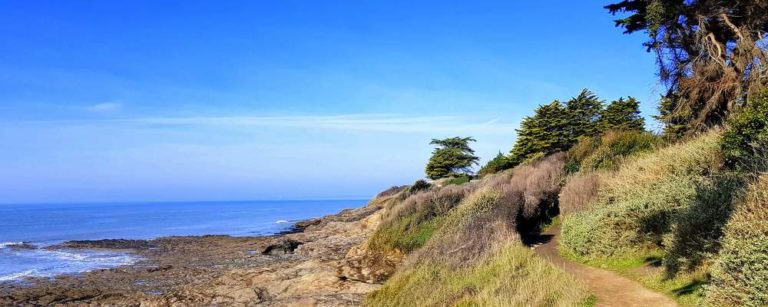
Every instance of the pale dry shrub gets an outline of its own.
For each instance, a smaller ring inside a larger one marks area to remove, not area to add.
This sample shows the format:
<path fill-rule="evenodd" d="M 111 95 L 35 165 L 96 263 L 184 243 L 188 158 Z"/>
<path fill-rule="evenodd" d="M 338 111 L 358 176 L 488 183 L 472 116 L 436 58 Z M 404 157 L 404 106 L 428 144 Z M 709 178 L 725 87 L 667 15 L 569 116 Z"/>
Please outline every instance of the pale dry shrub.
<path fill-rule="evenodd" d="M 560 214 L 567 214 L 577 212 L 587 208 L 590 202 L 594 200 L 597 195 L 599 188 L 599 176 L 592 172 L 588 172 L 584 173 L 580 172 L 573 175 L 568 179 L 566 184 L 562 189 L 559 195 L 559 204 Z"/>
<path fill-rule="evenodd" d="M 479 188 L 447 216 L 443 225 L 420 253 L 413 258 L 415 262 L 425 260 L 462 265 L 470 265 L 485 252 L 499 242 L 506 242 L 511 239 L 519 242 L 521 226 L 525 229 L 538 227 L 556 203 L 556 198 L 563 176 L 564 154 L 555 154 L 528 165 L 520 166 L 512 170 L 510 174 L 504 173 L 482 180 Z"/>
<path fill-rule="evenodd" d="M 368 247 L 372 250 L 386 250 L 397 249 L 406 253 L 421 247 L 431 237 L 433 232 L 442 225 L 442 219 L 476 188 L 472 185 L 449 185 L 442 188 L 423 190 L 409 196 L 404 200 L 397 202 L 385 211 L 381 223 L 368 242 Z"/>

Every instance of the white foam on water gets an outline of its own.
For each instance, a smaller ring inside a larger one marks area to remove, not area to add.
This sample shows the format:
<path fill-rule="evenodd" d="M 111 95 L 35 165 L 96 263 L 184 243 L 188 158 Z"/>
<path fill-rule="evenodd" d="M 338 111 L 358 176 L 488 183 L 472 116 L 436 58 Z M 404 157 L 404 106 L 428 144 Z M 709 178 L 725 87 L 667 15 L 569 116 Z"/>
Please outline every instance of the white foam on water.
<path fill-rule="evenodd" d="M 0 242 L 0 248 L 5 248 L 11 246 L 19 245 L 23 245 L 25 243 L 23 242 Z"/>
<path fill-rule="evenodd" d="M 140 260 L 139 257 L 123 252 L 79 250 L 56 250 L 34 249 L 32 250 L 16 250 L 3 252 L 0 256 L 0 282 L 7 281 L 21 280 L 27 277 L 53 277 L 57 275 L 81 273 L 98 269 L 105 269 L 132 264 Z M 2 261 L 5 256 L 10 262 Z"/>
<path fill-rule="evenodd" d="M 279 224 L 285 224 L 290 222 L 286 220 L 285 220 L 277 220 L 276 223 Z"/>
<path fill-rule="evenodd" d="M 30 270 L 26 270 L 21 272 L 8 274 L 6 275 L 0 275 L 0 282 L 5 281 L 9 281 L 21 279 L 25 277 L 34 276 L 37 270 L 31 269 Z"/>

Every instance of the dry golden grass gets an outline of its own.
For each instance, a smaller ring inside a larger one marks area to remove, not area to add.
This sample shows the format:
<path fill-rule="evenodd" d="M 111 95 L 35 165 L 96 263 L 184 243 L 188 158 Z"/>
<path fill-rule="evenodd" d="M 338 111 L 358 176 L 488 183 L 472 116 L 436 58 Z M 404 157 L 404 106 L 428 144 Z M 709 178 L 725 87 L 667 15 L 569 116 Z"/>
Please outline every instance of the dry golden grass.
<path fill-rule="evenodd" d="M 559 202 L 560 214 L 567 214 L 577 212 L 587 208 L 588 204 L 596 197 L 599 187 L 599 176 L 593 172 L 588 172 L 584 173 L 580 172 L 573 175 L 567 180 L 567 184 L 563 187 L 559 195 Z"/>
<path fill-rule="evenodd" d="M 580 285 L 573 277 L 538 258 L 528 249 L 514 242 L 507 242 L 488 252 L 477 265 L 460 268 L 455 268 L 437 263 L 421 263 L 409 270 L 399 272 L 388 281 L 385 286 L 369 295 L 363 304 L 367 306 L 578 306 L 586 303 L 589 296 L 584 286 Z"/>

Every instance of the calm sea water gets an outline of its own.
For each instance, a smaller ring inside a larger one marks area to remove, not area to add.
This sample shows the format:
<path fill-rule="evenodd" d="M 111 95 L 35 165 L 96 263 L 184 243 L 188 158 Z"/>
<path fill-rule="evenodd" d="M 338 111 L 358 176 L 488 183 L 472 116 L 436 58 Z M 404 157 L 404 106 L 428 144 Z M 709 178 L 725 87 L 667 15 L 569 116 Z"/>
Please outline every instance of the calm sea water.
<path fill-rule="evenodd" d="M 99 268 L 108 268 L 132 263 L 140 259 L 127 253 L 96 251 L 68 250 L 49 251 L 41 248 L 31 250 L 12 248 L 12 245 L 26 242 L 42 247 L 70 240 L 123 239 L 148 239 L 165 236 L 219 234 L 237 236 L 269 235 L 288 229 L 298 220 L 332 214 L 346 208 L 360 207 L 365 204 L 366 200 L 324 200 L 320 201 L 278 201 L 150 203 L 112 204 L 44 204 L 0 205 L 0 282 L 20 279 L 26 276 L 39 276 L 48 277 L 62 274 L 82 272 Z"/>

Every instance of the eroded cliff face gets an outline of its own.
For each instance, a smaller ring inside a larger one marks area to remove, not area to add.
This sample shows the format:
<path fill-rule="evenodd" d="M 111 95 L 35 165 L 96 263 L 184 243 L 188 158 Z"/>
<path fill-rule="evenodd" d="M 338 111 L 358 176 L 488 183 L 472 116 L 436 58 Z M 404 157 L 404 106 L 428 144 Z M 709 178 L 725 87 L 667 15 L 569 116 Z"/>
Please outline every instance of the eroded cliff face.
<path fill-rule="evenodd" d="M 378 288 L 385 279 L 392 274 L 402 258 L 401 254 L 378 255 L 366 251 L 366 242 L 380 222 L 386 196 L 380 196 L 363 208 L 346 210 L 338 214 L 299 223 L 300 232 L 268 237 L 237 238 L 224 236 L 172 237 L 146 241 L 122 242 L 119 249 L 133 251 L 147 259 L 132 266 L 90 272 L 77 276 L 64 276 L 54 279 L 31 279 L 25 284 L 0 284 L 0 305 L 79 305 L 176 306 L 205 305 L 247 306 L 355 306 L 360 304 L 364 295 Z M 115 248 L 113 240 L 72 242 L 56 248 Z"/>

